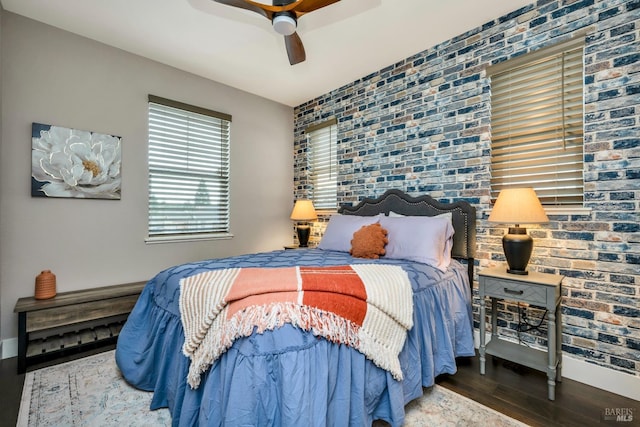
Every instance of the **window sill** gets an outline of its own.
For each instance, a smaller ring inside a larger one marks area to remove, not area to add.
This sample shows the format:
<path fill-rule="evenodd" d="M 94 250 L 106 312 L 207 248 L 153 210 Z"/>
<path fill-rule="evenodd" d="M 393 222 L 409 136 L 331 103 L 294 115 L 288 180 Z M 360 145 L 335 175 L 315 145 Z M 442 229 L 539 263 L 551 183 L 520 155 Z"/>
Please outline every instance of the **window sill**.
<path fill-rule="evenodd" d="M 336 209 L 331 210 L 327 209 L 323 209 L 325 210 L 316 210 L 317 215 L 320 216 L 328 216 L 339 213 L 338 212 L 338 210 Z"/>
<path fill-rule="evenodd" d="M 547 215 L 555 216 L 562 215 L 588 215 L 592 213 L 592 209 L 588 207 L 578 206 L 568 206 L 560 207 L 562 206 L 555 207 L 547 206 L 543 206 L 544 209 Z"/>
<path fill-rule="evenodd" d="M 592 209 L 588 207 L 578 206 L 543 206 L 544 210 L 547 216 L 558 216 L 581 215 L 591 215 Z M 491 210 L 487 213 L 490 214 Z"/>
<path fill-rule="evenodd" d="M 233 238 L 233 234 L 229 233 L 204 233 L 202 234 L 183 235 L 165 236 L 159 236 L 147 237 L 145 240 L 145 244 L 179 243 L 188 242 L 204 241 L 217 240 L 227 240 Z"/>

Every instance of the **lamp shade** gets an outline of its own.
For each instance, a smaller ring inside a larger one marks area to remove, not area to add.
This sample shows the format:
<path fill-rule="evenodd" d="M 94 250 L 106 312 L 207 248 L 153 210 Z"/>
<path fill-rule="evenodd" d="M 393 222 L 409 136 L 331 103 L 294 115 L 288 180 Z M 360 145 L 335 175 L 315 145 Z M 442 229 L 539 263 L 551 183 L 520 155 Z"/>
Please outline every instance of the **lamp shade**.
<path fill-rule="evenodd" d="M 315 209 L 311 200 L 302 199 L 296 201 L 292 212 L 290 217 L 292 220 L 303 221 L 309 221 L 317 219 L 317 215 Z"/>
<path fill-rule="evenodd" d="M 511 189 L 505 189 L 501 191 L 488 218 L 489 222 L 508 224 L 537 224 L 550 222 L 533 188 L 513 188 Z"/>

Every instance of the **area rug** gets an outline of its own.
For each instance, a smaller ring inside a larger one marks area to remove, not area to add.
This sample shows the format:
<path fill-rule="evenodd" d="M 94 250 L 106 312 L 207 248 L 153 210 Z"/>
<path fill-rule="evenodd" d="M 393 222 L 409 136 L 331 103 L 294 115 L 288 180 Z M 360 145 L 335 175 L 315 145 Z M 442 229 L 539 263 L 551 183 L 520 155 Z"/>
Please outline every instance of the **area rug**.
<path fill-rule="evenodd" d="M 70 426 L 171 426 L 171 418 L 167 409 L 149 411 L 151 393 L 138 390 L 128 385 L 121 375 L 115 363 L 114 352 L 111 351 L 26 373 L 17 427 Z M 468 426 L 489 425 L 493 427 L 524 427 L 522 423 L 439 386 L 435 386 L 425 390 L 425 395 L 407 406 L 405 426 Z M 375 422 L 375 426 L 386 424 Z"/>

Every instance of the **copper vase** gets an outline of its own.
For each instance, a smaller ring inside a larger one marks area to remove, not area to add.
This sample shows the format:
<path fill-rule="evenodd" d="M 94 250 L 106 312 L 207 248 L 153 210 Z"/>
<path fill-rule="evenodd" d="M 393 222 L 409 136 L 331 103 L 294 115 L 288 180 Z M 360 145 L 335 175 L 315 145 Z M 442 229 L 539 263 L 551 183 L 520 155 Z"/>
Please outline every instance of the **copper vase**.
<path fill-rule="evenodd" d="M 53 298 L 56 294 L 56 276 L 49 270 L 44 270 L 36 277 L 35 282 L 35 299 L 46 299 Z"/>

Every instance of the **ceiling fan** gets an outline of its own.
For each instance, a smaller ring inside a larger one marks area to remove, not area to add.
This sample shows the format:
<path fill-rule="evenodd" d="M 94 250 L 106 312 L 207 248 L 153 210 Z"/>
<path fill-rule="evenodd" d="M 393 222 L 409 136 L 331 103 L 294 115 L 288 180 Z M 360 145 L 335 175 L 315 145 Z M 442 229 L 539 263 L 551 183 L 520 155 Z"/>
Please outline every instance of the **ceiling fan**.
<path fill-rule="evenodd" d="M 306 57 L 304 47 L 300 38 L 296 32 L 298 18 L 305 14 L 340 1 L 341 0 L 273 0 L 272 5 L 269 5 L 249 0 L 214 0 L 219 3 L 252 11 L 258 13 L 271 21 L 274 29 L 278 33 L 284 36 L 286 48 L 290 64 L 293 65 L 305 61 Z"/>

